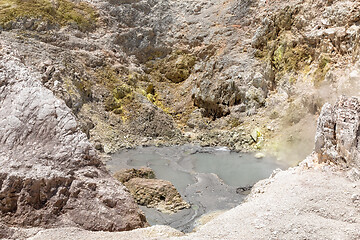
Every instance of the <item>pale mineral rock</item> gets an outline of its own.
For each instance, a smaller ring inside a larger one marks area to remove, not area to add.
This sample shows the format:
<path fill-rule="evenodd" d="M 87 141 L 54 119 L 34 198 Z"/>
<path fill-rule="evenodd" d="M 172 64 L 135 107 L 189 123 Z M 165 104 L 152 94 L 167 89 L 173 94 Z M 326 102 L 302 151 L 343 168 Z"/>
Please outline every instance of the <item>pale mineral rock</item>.
<path fill-rule="evenodd" d="M 145 217 L 123 185 L 111 177 L 97 155 L 95 150 L 90 144 L 86 136 L 80 129 L 73 114 L 63 101 L 55 97 L 51 91 L 42 86 L 40 74 L 23 64 L 14 51 L 8 49 L 4 46 L 0 52 L 0 161 L 1 165 L 0 174 L 0 212 L 1 222 L 13 226 L 33 227 L 76 226 L 87 230 L 122 231 L 147 226 Z"/>

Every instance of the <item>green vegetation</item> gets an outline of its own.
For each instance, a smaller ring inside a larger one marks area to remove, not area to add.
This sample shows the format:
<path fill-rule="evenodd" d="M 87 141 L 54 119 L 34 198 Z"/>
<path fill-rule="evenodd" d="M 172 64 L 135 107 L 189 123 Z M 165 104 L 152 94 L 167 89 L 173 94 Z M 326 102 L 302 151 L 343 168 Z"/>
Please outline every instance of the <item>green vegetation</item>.
<path fill-rule="evenodd" d="M 91 6 L 84 2 L 74 3 L 68 0 L 57 0 L 53 1 L 45 0 L 0 0 L 0 25 L 4 27 L 8 23 L 21 18 L 33 18 L 48 22 L 51 24 L 57 24 L 61 26 L 70 25 L 75 25 L 82 31 L 87 31 L 92 30 L 95 26 L 98 14 L 96 12 Z"/>

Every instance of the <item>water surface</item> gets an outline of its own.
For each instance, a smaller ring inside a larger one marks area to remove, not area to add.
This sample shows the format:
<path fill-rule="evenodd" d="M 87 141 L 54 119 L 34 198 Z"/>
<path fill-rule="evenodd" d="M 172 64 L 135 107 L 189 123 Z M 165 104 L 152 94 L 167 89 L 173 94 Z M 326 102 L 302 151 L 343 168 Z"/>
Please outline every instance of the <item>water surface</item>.
<path fill-rule="evenodd" d="M 225 148 L 203 148 L 198 146 L 186 145 L 184 146 L 162 147 L 140 147 L 133 149 L 121 151 L 113 155 L 111 160 L 107 164 L 110 171 L 115 172 L 123 168 L 139 168 L 143 166 L 149 167 L 153 169 L 158 179 L 163 179 L 172 182 L 185 200 L 191 204 L 191 208 L 170 215 L 161 213 L 153 209 L 142 207 L 150 224 L 162 224 L 169 225 L 182 231 L 187 232 L 192 230 L 196 221 L 201 215 L 215 211 L 230 209 L 240 204 L 246 195 L 236 193 L 236 189 L 243 186 L 252 185 L 258 181 L 269 177 L 274 169 L 279 168 L 284 169 L 288 167 L 281 164 L 271 157 L 265 157 L 261 159 L 256 159 L 253 154 L 232 152 Z"/>

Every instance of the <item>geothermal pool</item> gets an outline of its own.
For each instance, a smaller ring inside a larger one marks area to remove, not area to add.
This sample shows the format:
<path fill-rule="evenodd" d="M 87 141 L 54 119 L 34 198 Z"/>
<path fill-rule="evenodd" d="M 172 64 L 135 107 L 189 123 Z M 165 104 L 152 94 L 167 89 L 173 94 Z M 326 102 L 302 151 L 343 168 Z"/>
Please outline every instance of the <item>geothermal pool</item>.
<path fill-rule="evenodd" d="M 141 207 L 151 225 L 159 224 L 168 225 L 184 232 L 190 232 L 198 224 L 198 220 L 202 215 L 220 211 L 224 211 L 237 206 L 245 199 L 247 193 L 237 193 L 236 188 L 251 185 L 262 179 L 268 178 L 276 168 L 284 169 L 289 166 L 281 164 L 271 157 L 266 157 L 258 159 L 251 153 L 243 153 L 233 152 L 224 147 L 210 148 L 205 148 L 197 146 L 187 145 L 184 146 L 162 147 L 139 147 L 134 149 L 124 150 L 113 155 L 111 160 L 107 162 L 108 169 L 113 173 L 123 168 L 139 168 L 143 166 L 149 167 L 153 169 L 158 179 L 162 179 L 170 181 L 175 186 L 182 196 L 184 200 L 191 204 L 191 208 L 183 210 L 171 215 L 162 213 L 154 209 Z"/>

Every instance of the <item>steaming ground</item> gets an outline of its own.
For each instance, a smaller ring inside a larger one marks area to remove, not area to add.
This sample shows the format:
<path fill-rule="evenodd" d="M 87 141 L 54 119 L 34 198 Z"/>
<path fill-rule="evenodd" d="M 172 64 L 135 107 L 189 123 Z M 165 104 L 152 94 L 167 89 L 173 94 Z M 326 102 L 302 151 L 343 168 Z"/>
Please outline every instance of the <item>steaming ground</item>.
<path fill-rule="evenodd" d="M 245 129 L 250 132 L 253 129 L 260 129 L 265 140 L 263 145 L 261 145 L 260 150 L 266 151 L 277 156 L 280 161 L 287 163 L 292 166 L 295 166 L 309 155 L 313 151 L 316 128 L 316 123 L 319 116 L 322 105 L 326 102 L 334 104 L 339 97 L 343 95 L 348 96 L 360 96 L 358 89 L 360 89 L 360 72 L 356 69 L 359 65 L 359 62 L 353 66 L 343 66 L 343 69 L 337 69 L 329 73 L 326 81 L 321 84 L 318 88 L 314 88 L 311 83 L 299 82 L 296 86 L 294 96 L 290 98 L 288 94 L 279 92 L 273 94 L 267 99 L 265 107 L 259 110 L 256 116 L 247 116 L 244 121 Z M 275 111 L 276 117 L 273 116 Z"/>

